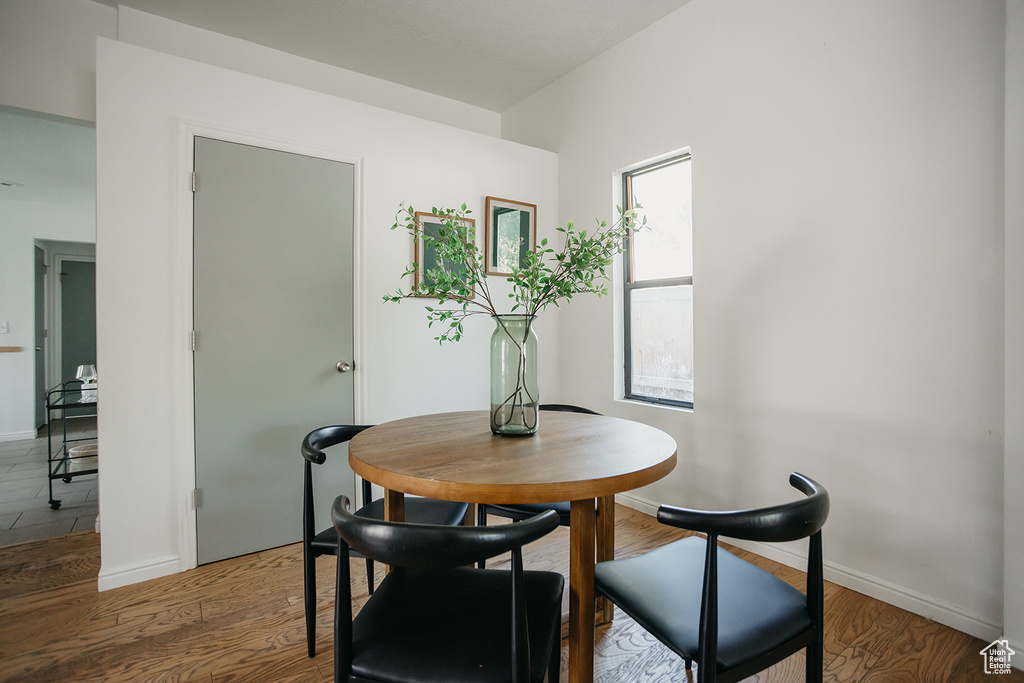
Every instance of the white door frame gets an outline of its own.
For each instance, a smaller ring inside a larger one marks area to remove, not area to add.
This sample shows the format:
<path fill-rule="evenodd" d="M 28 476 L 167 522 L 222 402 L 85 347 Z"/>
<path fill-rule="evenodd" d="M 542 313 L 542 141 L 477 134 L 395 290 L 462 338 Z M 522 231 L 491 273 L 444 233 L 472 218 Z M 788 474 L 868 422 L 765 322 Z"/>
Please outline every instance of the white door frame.
<path fill-rule="evenodd" d="M 192 495 L 196 485 L 195 454 L 194 382 L 192 343 L 193 309 L 193 195 L 191 182 L 194 165 L 194 138 L 198 136 L 346 163 L 354 165 L 353 273 L 353 357 L 358 365 L 364 347 L 362 294 L 363 232 L 363 184 L 364 159 L 339 150 L 271 137 L 247 131 L 182 119 L 178 119 L 178 213 L 173 248 L 175 291 L 180 292 L 178 309 L 174 314 L 172 328 L 176 342 L 172 360 L 175 385 L 168 388 L 175 395 L 177 439 L 174 449 L 177 460 L 177 481 L 175 497 L 180 501 L 179 534 L 180 570 L 185 571 L 197 567 L 197 515 Z M 354 417 L 356 425 L 362 423 L 363 399 L 365 382 L 360 371 L 354 374 Z M 296 477 L 299 471 L 298 444 L 296 444 Z"/>

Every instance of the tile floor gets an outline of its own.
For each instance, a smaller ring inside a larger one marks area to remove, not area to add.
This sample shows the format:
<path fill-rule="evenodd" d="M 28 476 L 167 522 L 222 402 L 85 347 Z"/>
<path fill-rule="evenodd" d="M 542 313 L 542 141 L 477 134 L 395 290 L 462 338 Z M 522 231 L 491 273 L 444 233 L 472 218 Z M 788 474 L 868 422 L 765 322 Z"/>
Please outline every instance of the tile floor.
<path fill-rule="evenodd" d="M 62 501 L 60 509 L 52 510 L 49 505 L 49 498 L 46 432 L 45 428 L 40 431 L 40 438 L 18 441 L 0 442 L 0 547 L 64 535 L 75 532 L 94 529 L 98 512 L 98 493 L 97 474 L 74 477 L 69 484 L 57 479 L 53 481 L 54 498 Z M 96 437 L 96 417 L 68 419 L 68 438 Z M 59 444 L 59 438 L 54 437 L 54 450 Z M 59 436 L 59 427 L 55 427 L 55 433 Z"/>

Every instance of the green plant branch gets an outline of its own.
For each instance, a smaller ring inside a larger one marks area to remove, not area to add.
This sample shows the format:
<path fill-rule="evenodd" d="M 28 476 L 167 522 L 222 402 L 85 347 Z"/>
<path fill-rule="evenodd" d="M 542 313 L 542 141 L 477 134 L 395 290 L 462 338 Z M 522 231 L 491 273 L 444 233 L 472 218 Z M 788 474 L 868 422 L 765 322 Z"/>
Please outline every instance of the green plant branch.
<path fill-rule="evenodd" d="M 419 231 L 413 207 L 401 204 L 391 229 L 403 227 L 437 255 L 438 267 L 422 270 L 419 285 L 407 294 L 400 289 L 383 297 L 385 302 L 400 302 L 403 298 L 437 298 L 438 307 L 427 306 L 428 328 L 437 325 L 442 331 L 434 338 L 441 343 L 460 340 L 463 333 L 462 321 L 471 316 L 485 313 L 493 317 L 500 314 L 493 300 L 484 266 L 484 256 L 475 244 L 475 231 L 464 223 L 471 212 L 464 203 L 459 209 L 433 207 L 431 213 L 439 218 L 442 224 L 437 235 Z M 546 238 L 525 256 L 521 265 L 513 267 L 511 275 L 505 278 L 512 284 L 510 312 L 536 316 L 548 306 L 584 293 L 607 296 L 607 268 L 622 249 L 631 231 L 646 228 L 646 218 L 638 219 L 638 207 L 624 211 L 617 207 L 618 219 L 610 225 L 598 220 L 595 232 L 577 231 L 571 222 L 556 229 L 566 237 L 561 251 L 555 251 Z M 402 275 L 406 277 L 419 271 L 421 266 L 414 262 Z"/>

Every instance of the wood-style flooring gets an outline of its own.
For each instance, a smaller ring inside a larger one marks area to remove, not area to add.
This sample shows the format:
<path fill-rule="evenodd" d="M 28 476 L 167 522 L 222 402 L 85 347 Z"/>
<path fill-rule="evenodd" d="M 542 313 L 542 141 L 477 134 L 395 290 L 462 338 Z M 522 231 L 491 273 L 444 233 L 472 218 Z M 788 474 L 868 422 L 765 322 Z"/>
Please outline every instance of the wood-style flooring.
<path fill-rule="evenodd" d="M 318 655 L 312 660 L 306 656 L 302 599 L 302 561 L 300 544 L 291 545 L 208 565 L 176 575 L 101 593 L 95 588 L 100 559 L 98 535 L 88 532 L 0 548 L 0 681 L 141 681 L 270 682 L 329 681 L 332 673 L 331 629 L 334 558 L 321 558 L 318 564 Z M 983 641 L 836 585 L 826 585 L 825 682 L 1024 682 L 1021 675 L 986 676 L 982 667 Z M 696 672 L 686 672 L 679 659 L 618 610 L 612 624 L 598 628 L 594 679 L 606 683 L 696 681 Z M 618 558 L 639 553 L 684 535 L 646 515 L 617 505 L 616 533 Z M 568 572 L 568 530 L 562 528 L 527 549 L 526 566 Z M 804 655 L 800 653 L 749 680 L 774 683 L 803 681 Z M 737 551 L 802 588 L 802 572 Z M 364 563 L 353 560 L 352 571 L 356 608 L 366 600 Z M 563 679 L 567 654 L 563 643 Z"/>
<path fill-rule="evenodd" d="M 52 483 L 54 497 L 62 502 L 56 511 L 49 506 L 50 485 L 46 430 L 45 426 L 40 429 L 38 438 L 6 442 L 0 442 L 0 546 L 6 546 L 95 529 L 98 512 L 98 478 L 96 474 L 75 476 L 69 483 L 57 478 Z M 86 443 L 95 442 L 96 433 L 96 417 L 92 416 L 67 419 L 68 438 Z M 54 453 L 61 444 L 62 427 L 59 419 L 53 422 L 52 448 Z"/>

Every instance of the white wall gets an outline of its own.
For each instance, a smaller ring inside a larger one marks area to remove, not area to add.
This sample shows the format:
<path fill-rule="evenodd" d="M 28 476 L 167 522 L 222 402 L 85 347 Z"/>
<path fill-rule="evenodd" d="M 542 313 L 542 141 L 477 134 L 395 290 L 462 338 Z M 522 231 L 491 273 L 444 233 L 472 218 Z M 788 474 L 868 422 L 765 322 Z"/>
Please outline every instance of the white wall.
<path fill-rule="evenodd" d="M 91 243 L 95 237 L 95 206 L 90 204 L 0 200 L 0 318 L 9 322 L 9 333 L 0 337 L 0 346 L 21 346 L 21 352 L 0 354 L 0 441 L 34 438 L 36 433 L 35 396 L 34 259 L 34 240 L 60 240 Z"/>
<path fill-rule="evenodd" d="M 100 504 L 103 522 L 100 588 L 107 588 L 182 569 L 187 495 L 194 484 L 185 478 L 190 442 L 187 390 L 192 360 L 187 350 L 191 232 L 182 122 L 191 122 L 285 144 L 362 158 L 357 287 L 357 364 L 362 395 L 357 399 L 357 420 L 373 422 L 430 411 L 481 408 L 487 404 L 489 319 L 474 320 L 460 345 L 440 349 L 428 332 L 421 302 L 383 305 L 382 294 L 403 284 L 398 277 L 411 258 L 411 241 L 405 233 L 389 230 L 401 200 L 423 207 L 468 203 L 480 220 L 486 194 L 536 202 L 541 216 L 556 217 L 557 160 L 554 154 L 471 132 L 101 38 L 98 45 L 97 118 L 97 276 L 99 364 L 104 384 L 99 430 L 104 446 Z M 541 323 L 543 395 L 558 397 L 558 315 L 552 314 Z"/>
<path fill-rule="evenodd" d="M 21 346 L 23 351 L 0 357 L 0 441 L 33 437 L 37 426 L 36 417 L 34 298 L 34 242 L 38 240 L 64 240 L 86 244 L 95 240 L 95 133 L 92 127 L 66 118 L 28 115 L 24 112 L 4 108 L 0 113 L 0 162 L 2 179 L 20 183 L 19 187 L 0 189 L 0 319 L 9 322 L 9 333 L 0 337 L 0 346 Z M 54 369 L 56 334 L 51 334 L 45 341 L 48 368 Z M 47 377 L 47 386 L 52 386 L 60 380 L 58 371 Z M 50 317 L 45 326 L 54 333 L 55 327 Z M 45 290 L 50 297 L 54 289 L 48 280 Z M 48 315 L 52 315 L 52 298 L 47 303 Z M 47 263 L 52 264 L 52 254 L 47 254 Z"/>
<path fill-rule="evenodd" d="M 500 133 L 499 114 L 419 90 L 303 58 L 124 7 L 113 8 L 88 0 L 0 0 L 0 104 L 87 120 L 95 120 L 95 38 L 110 38 L 242 72 L 491 135 Z"/>
<path fill-rule="evenodd" d="M 1018 654 L 1015 661 L 1019 669 L 1024 666 L 1024 600 L 1024 523 L 1024 497 L 1020 494 L 1024 486 L 1024 194 L 1021 190 L 1024 186 L 1024 0 L 1009 0 L 1007 4 L 1006 39 L 1006 86 L 1005 199 L 1006 203 L 1005 264 L 1006 279 L 1005 324 L 1006 373 L 1005 390 L 1006 403 L 1005 490 L 1004 634 Z"/>
<path fill-rule="evenodd" d="M 615 170 L 687 145 L 693 152 L 696 407 L 693 413 L 614 401 L 619 370 L 613 363 L 618 312 L 611 300 L 581 300 L 562 311 L 562 399 L 652 424 L 671 432 L 680 446 L 679 465 L 671 475 L 639 493 L 633 504 L 667 503 L 728 509 L 790 499 L 786 476 L 795 469 L 820 480 L 832 494 L 832 512 L 823 536 L 829 578 L 990 640 L 1001 631 L 1003 578 L 1003 335 L 1002 176 L 1003 3 L 962 0 L 888 2 L 696 0 L 503 114 L 503 137 L 558 151 L 561 221 L 611 215 Z M 793 565 L 803 561 L 790 554 L 776 555 Z"/>

